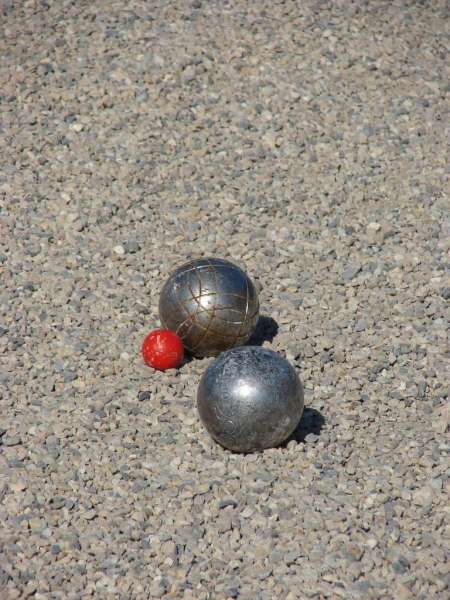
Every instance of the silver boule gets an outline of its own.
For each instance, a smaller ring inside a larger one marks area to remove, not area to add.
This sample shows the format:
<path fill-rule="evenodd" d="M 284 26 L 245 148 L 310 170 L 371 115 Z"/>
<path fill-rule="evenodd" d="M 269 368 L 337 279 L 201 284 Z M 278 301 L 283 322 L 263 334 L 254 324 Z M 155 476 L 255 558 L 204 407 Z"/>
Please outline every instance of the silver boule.
<path fill-rule="evenodd" d="M 159 315 L 163 326 L 176 332 L 181 338 L 187 350 L 195 356 L 214 356 L 225 350 L 244 344 L 254 331 L 259 315 L 259 304 L 257 292 L 251 280 L 243 270 L 227 260 L 216 258 L 200 258 L 188 262 L 179 267 L 170 275 L 161 292 L 159 304 Z"/>
<path fill-rule="evenodd" d="M 272 350 L 256 346 L 243 346 L 223 353 L 207 368 L 199 384 L 197 395 L 197 404 L 201 420 L 214 440 L 226 448 L 236 452 L 249 452 L 279 446 L 295 430 L 301 418 L 304 406 L 303 387 L 295 370 L 287 360 Z"/>

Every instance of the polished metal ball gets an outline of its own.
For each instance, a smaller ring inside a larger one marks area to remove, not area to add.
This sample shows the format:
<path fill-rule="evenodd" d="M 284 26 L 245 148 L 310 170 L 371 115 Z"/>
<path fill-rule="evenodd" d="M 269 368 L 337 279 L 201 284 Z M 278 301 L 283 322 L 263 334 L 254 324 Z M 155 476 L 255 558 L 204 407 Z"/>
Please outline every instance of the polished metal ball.
<path fill-rule="evenodd" d="M 215 258 L 200 258 L 188 262 L 178 268 L 170 275 L 161 292 L 159 304 L 159 315 L 163 326 L 176 332 L 182 339 L 186 349 L 195 356 L 215 356 L 226 350 L 245 343 L 254 331 L 259 313 L 259 304 L 257 292 L 251 280 L 243 270 L 226 260 Z"/>
<path fill-rule="evenodd" d="M 297 426 L 301 418 L 304 406 L 302 385 L 295 370 L 288 361 L 274 351 L 257 346 L 243 346 L 223 353 L 206 370 L 200 382 L 197 395 L 197 404 L 201 420 L 212 437 L 225 448 L 237 452 L 249 452 L 277 446 L 287 439 Z"/>

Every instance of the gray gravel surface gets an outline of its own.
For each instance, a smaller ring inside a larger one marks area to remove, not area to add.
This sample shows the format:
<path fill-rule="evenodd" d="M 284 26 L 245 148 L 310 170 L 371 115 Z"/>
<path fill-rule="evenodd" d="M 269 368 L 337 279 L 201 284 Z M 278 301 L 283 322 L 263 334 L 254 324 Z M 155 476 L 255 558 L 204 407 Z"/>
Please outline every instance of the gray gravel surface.
<path fill-rule="evenodd" d="M 448 129 L 448 5 L 444 0 L 422 1 L 134 1 L 0 1 L 0 415 L 0 598 L 5 599 L 163 598 L 267 600 L 317 598 L 424 600 L 447 598 L 449 522 L 448 402 L 449 198 L 445 196 Z M 285 355 L 297 367 L 305 387 L 305 415 L 293 438 L 282 448 L 244 456 L 231 454 L 214 444 L 200 424 L 195 405 L 196 384 L 211 359 L 190 361 L 179 372 L 156 373 L 142 365 L 139 349 L 144 335 L 157 325 L 158 292 L 170 269 L 188 259 L 206 254 L 227 258 L 245 267 L 260 289 L 263 318 L 258 340 Z"/>

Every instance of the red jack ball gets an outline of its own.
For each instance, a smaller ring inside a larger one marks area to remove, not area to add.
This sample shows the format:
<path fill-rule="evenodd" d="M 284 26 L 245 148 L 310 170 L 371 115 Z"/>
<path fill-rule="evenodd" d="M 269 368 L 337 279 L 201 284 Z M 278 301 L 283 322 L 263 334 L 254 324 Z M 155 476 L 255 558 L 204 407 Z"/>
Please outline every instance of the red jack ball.
<path fill-rule="evenodd" d="M 183 363 L 184 355 L 184 348 L 183 343 L 179 336 L 170 330 L 155 330 L 148 335 L 145 339 L 142 346 L 142 353 L 145 363 L 149 366 L 162 371 L 173 368 L 177 368 Z"/>

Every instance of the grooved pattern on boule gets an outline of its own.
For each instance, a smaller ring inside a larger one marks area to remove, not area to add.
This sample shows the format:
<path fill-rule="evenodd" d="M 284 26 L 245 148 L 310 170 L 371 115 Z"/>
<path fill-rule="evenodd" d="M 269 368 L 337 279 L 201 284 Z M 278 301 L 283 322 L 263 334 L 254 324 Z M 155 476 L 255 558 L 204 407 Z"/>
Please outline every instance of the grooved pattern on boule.
<path fill-rule="evenodd" d="M 196 356 L 206 356 L 217 355 L 222 351 L 244 344 L 254 331 L 259 315 L 259 304 L 257 292 L 251 280 L 243 270 L 227 260 L 215 258 L 202 258 L 192 260 L 179 267 L 170 275 L 161 292 L 159 304 L 159 314 L 163 326 L 176 332 L 182 339 L 187 351 Z"/>

